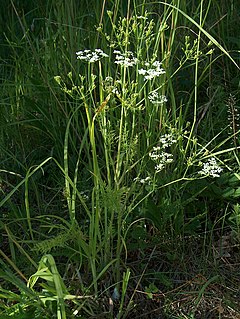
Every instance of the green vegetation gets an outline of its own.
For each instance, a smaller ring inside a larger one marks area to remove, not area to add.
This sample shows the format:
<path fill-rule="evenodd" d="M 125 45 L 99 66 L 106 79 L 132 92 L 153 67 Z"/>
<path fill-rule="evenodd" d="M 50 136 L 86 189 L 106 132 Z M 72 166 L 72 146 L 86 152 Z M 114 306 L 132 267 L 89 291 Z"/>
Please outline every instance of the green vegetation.
<path fill-rule="evenodd" d="M 229 0 L 194 1 L 190 0 L 154 1 L 145 0 L 107 1 L 86 0 L 52 1 L 25 1 L 9 0 L 0 4 L 1 23 L 0 70 L 1 74 L 0 129 L 0 225 L 1 229 L 0 262 L 0 318 L 58 318 L 239 318 L 240 207 L 239 110 L 240 91 L 239 72 L 239 13 L 237 1 Z"/>

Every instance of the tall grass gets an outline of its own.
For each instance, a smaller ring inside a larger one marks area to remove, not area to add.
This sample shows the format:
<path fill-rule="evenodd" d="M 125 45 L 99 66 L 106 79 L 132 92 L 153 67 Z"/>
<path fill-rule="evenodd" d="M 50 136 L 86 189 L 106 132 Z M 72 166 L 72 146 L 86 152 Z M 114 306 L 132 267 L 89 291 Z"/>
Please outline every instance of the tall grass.
<path fill-rule="evenodd" d="M 125 1 L 107 1 L 97 2 L 94 15 L 90 8 L 96 2 L 72 1 L 58 5 L 50 1 L 44 6 L 26 8 L 27 12 L 22 11 L 20 3 L 12 1 L 9 5 L 8 29 L 4 35 L 3 57 L 1 61 L 2 78 L 1 127 L 1 190 L 3 195 L 0 204 L 2 210 L 1 227 L 8 241 L 4 245 L 6 252 L 0 251 L 3 258 L 0 276 L 10 284 L 19 286 L 19 278 L 11 273 L 10 268 L 24 279 L 31 278 L 19 288 L 25 299 L 0 288 L 4 298 L 17 301 L 21 306 L 18 310 L 12 305 L 2 311 L 4 315 L 18 315 L 26 305 L 30 315 L 45 313 L 46 318 L 56 314 L 57 318 L 92 316 L 100 311 L 93 301 L 105 295 L 110 298 L 110 303 L 118 303 L 116 318 L 125 318 L 132 310 L 132 298 L 127 295 L 135 280 L 128 263 L 129 256 L 137 252 L 156 245 L 156 237 L 151 235 L 152 229 L 164 240 L 169 238 L 174 241 L 187 235 L 204 234 L 220 226 L 224 228 L 234 206 L 229 225 L 239 233 L 238 210 L 235 201 L 239 198 L 238 119 L 236 103 L 227 100 L 230 94 L 238 95 L 236 78 L 231 82 L 231 72 L 239 72 L 238 62 L 234 53 L 225 46 L 225 27 L 220 26 L 222 13 L 216 1 L 200 1 L 197 6 L 190 2 L 175 0 L 171 2 Z M 153 256 L 154 249 L 143 269 L 139 266 L 137 275 L 142 280 Z M 58 269 L 64 273 L 69 282 L 68 289 L 64 284 Z M 227 64 L 223 78 L 221 67 L 223 60 Z M 24 275 L 21 273 L 30 260 L 31 265 Z M 227 115 L 228 104 L 232 115 L 230 124 Z M 111 306 L 106 316 L 115 317 Z M 79 288 L 75 290 L 73 280 L 78 280 Z M 174 259 L 175 253 L 170 251 L 168 257 Z M 161 274 L 167 287 L 169 280 Z M 229 134 L 229 124 L 235 129 Z M 232 6 L 229 11 L 234 19 Z M 21 260 L 15 257 L 21 252 Z M 33 289 L 39 281 L 39 289 Z M 134 290 L 141 284 L 139 279 Z M 66 299 L 71 307 L 65 306 Z M 34 307 L 34 297 L 38 301 Z"/>

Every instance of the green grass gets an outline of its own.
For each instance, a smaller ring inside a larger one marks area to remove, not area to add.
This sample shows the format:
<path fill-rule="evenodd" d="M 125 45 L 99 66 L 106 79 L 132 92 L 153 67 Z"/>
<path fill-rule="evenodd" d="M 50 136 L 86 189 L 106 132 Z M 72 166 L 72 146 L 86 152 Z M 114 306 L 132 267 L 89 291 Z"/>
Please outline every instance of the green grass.
<path fill-rule="evenodd" d="M 138 1 L 70 1 L 59 4 L 49 0 L 41 3 L 11 1 L 0 9 L 2 20 L 1 54 L 0 185 L 1 234 L 0 261 L 0 308 L 1 318 L 180 318 L 203 318 L 212 313 L 215 318 L 237 318 L 240 312 L 237 297 L 239 282 L 239 208 L 240 184 L 239 161 L 239 65 L 238 16 L 237 3 L 224 1 L 219 5 L 218 1 Z M 87 61 L 102 54 L 96 61 Z"/>

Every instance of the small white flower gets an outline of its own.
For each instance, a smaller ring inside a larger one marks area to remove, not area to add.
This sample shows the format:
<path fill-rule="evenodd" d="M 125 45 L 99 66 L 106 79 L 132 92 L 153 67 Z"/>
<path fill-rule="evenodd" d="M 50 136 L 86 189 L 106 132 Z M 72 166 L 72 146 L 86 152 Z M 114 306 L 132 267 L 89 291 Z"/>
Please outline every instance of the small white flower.
<path fill-rule="evenodd" d="M 94 52 L 91 54 L 93 55 L 88 57 L 88 61 L 91 63 L 98 61 L 100 59 L 98 55 Z"/>
<path fill-rule="evenodd" d="M 154 147 L 153 148 L 151 152 L 149 152 L 149 157 L 156 163 L 155 168 L 155 169 L 157 173 L 163 170 L 169 164 L 173 162 L 173 154 L 166 152 L 165 149 L 178 141 L 170 134 L 166 134 L 162 136 L 159 141 L 159 145 Z"/>
<path fill-rule="evenodd" d="M 136 59 L 131 51 L 124 52 L 126 53 L 121 53 L 120 51 L 116 50 L 114 50 L 114 52 L 116 55 L 115 59 L 115 63 L 126 67 L 133 66 L 137 64 L 138 62 L 137 57 Z"/>
<path fill-rule="evenodd" d="M 160 61 L 157 60 L 153 62 L 153 66 L 157 68 L 158 69 L 160 69 L 162 64 Z"/>
<path fill-rule="evenodd" d="M 81 194 L 79 195 L 81 195 L 83 200 L 88 200 L 89 198 L 89 196 L 83 191 L 79 193 Z"/>
<path fill-rule="evenodd" d="M 145 16 L 138 16 L 135 18 L 140 19 L 148 20 L 147 19 L 149 18 Z"/>
<path fill-rule="evenodd" d="M 169 163 L 173 162 L 173 155 L 169 153 L 163 152 L 160 154 L 161 162 L 164 163 Z"/>
<path fill-rule="evenodd" d="M 220 177 L 220 173 L 224 170 L 220 167 L 219 167 L 217 163 L 215 158 L 211 157 L 207 162 L 202 164 L 203 167 L 201 171 L 199 171 L 199 174 L 207 176 L 218 177 Z"/>
<path fill-rule="evenodd" d="M 165 168 L 165 165 L 162 163 L 158 164 L 155 166 L 155 169 L 157 173 L 161 171 Z"/>
<path fill-rule="evenodd" d="M 146 80 L 150 80 L 156 77 L 158 77 L 162 74 L 166 73 L 164 69 L 160 66 L 163 64 L 159 61 L 158 61 L 153 62 L 151 69 L 150 67 L 149 69 L 150 65 L 147 61 L 145 64 L 145 65 L 148 69 L 142 69 L 138 70 L 138 73 L 142 75 L 144 75 L 144 79 Z"/>
<path fill-rule="evenodd" d="M 151 152 L 149 153 L 149 157 L 153 160 L 157 160 L 162 156 L 159 154 L 155 151 L 156 152 Z"/>
<path fill-rule="evenodd" d="M 107 76 L 105 79 L 105 82 L 111 82 L 112 83 L 113 82 L 113 78 L 111 76 Z"/>
<path fill-rule="evenodd" d="M 120 94 L 117 88 L 115 87 L 114 86 L 111 92 L 117 95 L 119 95 Z"/>
<path fill-rule="evenodd" d="M 138 72 L 140 75 L 145 75 L 147 71 L 144 69 L 139 69 Z"/>
<path fill-rule="evenodd" d="M 123 60 L 123 56 L 121 55 L 116 55 L 115 59 L 118 60 Z M 115 63 L 116 63 L 116 62 L 115 61 Z"/>
<path fill-rule="evenodd" d="M 134 181 L 138 182 L 142 184 L 146 184 L 147 182 L 148 185 L 151 184 L 151 178 L 152 177 L 148 176 L 145 178 L 140 179 L 139 177 L 134 178 Z"/>
<path fill-rule="evenodd" d="M 173 144 L 177 142 L 177 141 L 173 135 L 169 134 L 167 134 L 163 135 L 159 140 L 160 145 L 161 143 L 161 147 L 165 149 L 165 148 L 169 147 Z"/>
<path fill-rule="evenodd" d="M 152 92 L 148 95 L 148 99 L 152 102 L 150 103 L 157 104 L 163 104 L 167 102 L 167 99 L 165 95 L 160 95 L 155 91 L 156 92 Z"/>
<path fill-rule="evenodd" d="M 99 61 L 100 59 L 104 57 L 108 57 L 109 56 L 100 49 L 96 49 L 93 51 L 92 51 L 88 49 L 84 49 L 86 50 L 76 52 L 77 58 L 77 59 L 82 60 L 87 62 L 92 63 Z"/>

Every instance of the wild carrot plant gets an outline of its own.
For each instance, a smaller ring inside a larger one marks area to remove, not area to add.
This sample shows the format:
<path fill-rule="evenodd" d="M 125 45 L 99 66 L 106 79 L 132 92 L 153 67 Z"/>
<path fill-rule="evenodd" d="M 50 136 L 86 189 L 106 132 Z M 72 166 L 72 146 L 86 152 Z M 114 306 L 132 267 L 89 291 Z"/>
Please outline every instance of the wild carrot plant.
<path fill-rule="evenodd" d="M 23 37 L 11 39 L 6 37 L 12 56 L 11 84 L 6 78 L 3 95 L 8 103 L 2 105 L 5 121 L 1 134 L 3 154 L 0 185 L 3 195 L 0 206 L 4 211 L 1 225 L 9 242 L 9 257 L 1 250 L 4 271 L 0 272 L 0 276 L 17 286 L 20 282 L 14 277 L 10 280 L 9 266 L 28 283 L 21 288 L 30 304 L 36 295 L 38 313 L 46 311 L 46 303 L 50 304 L 49 313 L 63 319 L 68 316 L 95 315 L 96 306 L 91 303 L 105 294 L 109 297 L 109 317 L 125 318 L 134 307 L 132 301 L 150 264 L 159 241 L 173 240 L 212 228 L 210 212 L 213 198 L 233 200 L 239 197 L 239 180 L 237 99 L 229 98 L 225 104 L 230 110 L 232 133 L 228 135 L 227 111 L 222 111 L 220 127 L 213 120 L 219 89 L 214 93 L 211 81 L 215 66 L 223 56 L 239 71 L 237 63 L 224 45 L 216 38 L 208 24 L 212 1 L 207 4 L 202 0 L 195 6 L 192 2 L 191 15 L 187 13 L 188 7 L 186 1 L 156 2 L 129 0 L 125 2 L 106 1 L 98 2 L 94 24 L 88 11 L 87 17 L 92 29 L 85 29 L 86 15 L 76 16 L 76 2 L 56 7 L 49 6 L 49 17 L 34 18 L 29 27 L 26 15 L 22 17 L 13 1 L 11 1 L 12 10 L 16 15 Z M 144 248 L 155 246 L 139 276 L 127 265 L 135 253 L 144 256 Z M 20 250 L 25 263 L 31 261 L 31 275 L 29 280 L 21 273 L 16 256 Z M 66 277 L 78 282 L 77 290 L 64 284 L 57 266 L 58 261 Z M 230 224 L 239 229 L 237 203 L 231 209 Z M 156 287 L 150 284 L 145 290 L 151 298 Z M 135 283 L 132 298 L 127 298 L 128 288 Z M 161 283 L 172 285 L 160 271 Z M 34 288 L 36 284 L 44 288 L 39 294 Z M 175 253 L 169 252 L 168 258 L 174 261 Z M 66 309 L 65 300 L 72 306 L 73 310 Z M 4 292 L 4 298 L 17 298 Z M 159 237 L 151 237 L 153 228 Z M 112 304 L 119 304 L 118 309 L 113 311 Z M 132 247 L 137 244 L 139 248 L 132 252 Z M 12 141 L 7 149 L 5 141 Z M 16 131 L 6 129 L 13 125 Z M 13 170 L 9 158 L 15 164 Z M 34 259 L 28 253 L 29 247 Z M 36 261 L 40 259 L 38 269 Z M 218 220 L 225 220 L 225 215 Z"/>

